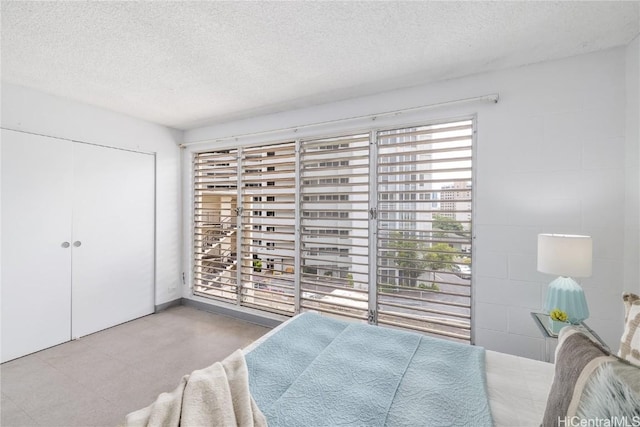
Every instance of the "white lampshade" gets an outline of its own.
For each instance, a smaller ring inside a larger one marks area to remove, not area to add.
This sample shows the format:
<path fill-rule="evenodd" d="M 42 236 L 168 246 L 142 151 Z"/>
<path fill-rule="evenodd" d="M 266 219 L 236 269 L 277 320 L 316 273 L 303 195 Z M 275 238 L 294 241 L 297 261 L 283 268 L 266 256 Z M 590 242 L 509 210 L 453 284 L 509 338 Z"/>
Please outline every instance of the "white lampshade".
<path fill-rule="evenodd" d="M 545 273 L 568 277 L 587 277 L 591 276 L 592 270 L 592 238 L 589 236 L 557 234 L 538 234 L 538 244 L 537 267 L 538 271 Z"/>

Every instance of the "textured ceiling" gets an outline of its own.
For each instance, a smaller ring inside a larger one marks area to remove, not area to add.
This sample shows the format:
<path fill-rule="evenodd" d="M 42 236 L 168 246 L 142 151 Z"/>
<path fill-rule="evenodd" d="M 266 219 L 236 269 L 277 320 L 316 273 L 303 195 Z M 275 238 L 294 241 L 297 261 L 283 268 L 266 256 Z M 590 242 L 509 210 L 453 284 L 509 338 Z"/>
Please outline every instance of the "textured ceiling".
<path fill-rule="evenodd" d="M 181 129 L 338 100 L 438 80 L 590 52 L 628 43 L 638 34 L 639 2 L 626 2 L 210 2 L 2 1 L 2 80 L 7 81 Z"/>

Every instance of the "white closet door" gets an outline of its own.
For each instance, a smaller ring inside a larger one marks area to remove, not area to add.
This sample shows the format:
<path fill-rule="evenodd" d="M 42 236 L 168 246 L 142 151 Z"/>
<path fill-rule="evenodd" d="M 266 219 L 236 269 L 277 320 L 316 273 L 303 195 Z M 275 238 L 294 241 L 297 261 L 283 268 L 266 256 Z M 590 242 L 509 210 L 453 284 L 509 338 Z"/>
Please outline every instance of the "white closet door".
<path fill-rule="evenodd" d="M 154 312 L 154 156 L 79 143 L 74 145 L 74 177 L 72 295 L 72 337 L 77 338 Z"/>
<path fill-rule="evenodd" d="M 1 130 L 1 185 L 2 207 L 1 234 L 1 356 L 2 362 L 68 341 L 71 337 L 71 247 L 63 247 L 64 242 L 71 242 L 72 171 L 71 164 L 72 142 L 12 131 Z"/>

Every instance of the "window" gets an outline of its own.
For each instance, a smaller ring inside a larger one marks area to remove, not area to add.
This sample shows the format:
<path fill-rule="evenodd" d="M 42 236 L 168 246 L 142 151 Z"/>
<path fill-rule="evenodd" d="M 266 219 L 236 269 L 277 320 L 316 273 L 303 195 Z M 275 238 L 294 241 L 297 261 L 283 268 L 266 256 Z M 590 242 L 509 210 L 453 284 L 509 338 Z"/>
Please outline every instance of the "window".
<path fill-rule="evenodd" d="M 301 210 L 302 214 L 301 257 L 302 272 L 300 280 L 302 291 L 300 304 L 303 310 L 313 310 L 332 315 L 337 315 L 364 320 L 368 318 L 368 297 L 369 269 L 368 256 L 369 222 L 368 214 L 369 204 L 369 134 L 357 134 L 335 138 L 329 138 L 302 142 L 300 158 L 302 187 L 300 191 L 302 196 Z"/>
<path fill-rule="evenodd" d="M 407 328 L 464 342 L 470 342 L 472 239 L 472 162 L 473 120 L 456 121 L 254 147 L 196 154 L 194 160 L 194 293 L 262 310 L 291 315 L 298 311 L 313 310 L 329 315 L 347 317 L 393 327 Z"/>
<path fill-rule="evenodd" d="M 195 210 L 194 293 L 203 296 L 237 302 L 239 298 L 241 305 L 287 314 L 293 313 L 293 274 L 295 238 L 294 198 L 295 178 L 295 143 L 288 143 L 263 147 L 196 154 L 194 161 L 195 185 Z M 238 178 L 238 158 L 243 166 L 243 173 Z M 265 176 L 268 172 L 269 180 L 265 184 Z"/>
<path fill-rule="evenodd" d="M 258 211 L 259 215 L 249 216 L 243 215 L 242 253 L 243 259 L 252 259 L 252 263 L 243 263 L 241 270 L 242 294 L 241 305 L 283 314 L 290 314 L 294 312 L 294 300 L 295 214 L 295 143 L 289 143 L 242 149 L 242 163 L 244 167 L 263 171 L 250 174 L 243 174 L 241 178 L 242 182 L 257 182 L 262 186 L 252 188 L 244 187 L 242 198 L 244 206 L 253 197 L 259 196 L 264 202 L 251 207 L 251 211 Z M 246 226 L 257 222 L 263 227 L 257 234 Z M 255 238 L 259 238 L 265 246 L 244 244 Z"/>
<path fill-rule="evenodd" d="M 303 200 L 311 202 L 316 201 L 349 201 L 349 194 L 318 194 L 320 195 L 303 196 Z"/>
<path fill-rule="evenodd" d="M 385 205 L 380 205 L 377 237 L 378 297 L 378 323 L 414 329 L 424 332 L 466 342 L 470 341 L 470 276 L 460 271 L 469 271 L 471 264 L 471 243 L 472 121 L 461 122 L 384 131 L 378 135 L 378 200 L 385 201 Z M 438 203 L 432 203 L 432 199 L 442 200 Z M 421 186 L 416 186 L 419 177 Z"/>
<path fill-rule="evenodd" d="M 238 233 L 237 210 L 237 149 L 198 154 L 194 160 L 194 261 L 193 280 L 194 292 L 203 293 L 224 300 L 236 301 L 238 288 L 237 273 L 237 243 Z"/>

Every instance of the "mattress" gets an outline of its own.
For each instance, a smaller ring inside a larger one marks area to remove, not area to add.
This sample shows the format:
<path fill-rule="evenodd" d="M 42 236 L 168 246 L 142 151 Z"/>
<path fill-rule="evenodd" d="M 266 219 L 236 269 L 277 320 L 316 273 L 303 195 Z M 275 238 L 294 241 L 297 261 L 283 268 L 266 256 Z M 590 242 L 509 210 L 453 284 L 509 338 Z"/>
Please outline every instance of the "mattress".
<path fill-rule="evenodd" d="M 547 397 L 553 378 L 554 369 L 552 364 L 492 351 L 486 351 L 485 363 L 486 369 L 487 391 L 493 421 L 496 426 L 539 426 L 543 416 Z M 280 329 L 286 327 L 293 319 L 289 319 L 243 350 L 247 355 L 267 340 Z"/>
<path fill-rule="evenodd" d="M 554 364 L 487 350 L 486 355 L 486 367 L 487 389 L 489 400 L 495 426 L 540 426 L 545 410 L 547 397 L 553 381 L 554 371 Z"/>

